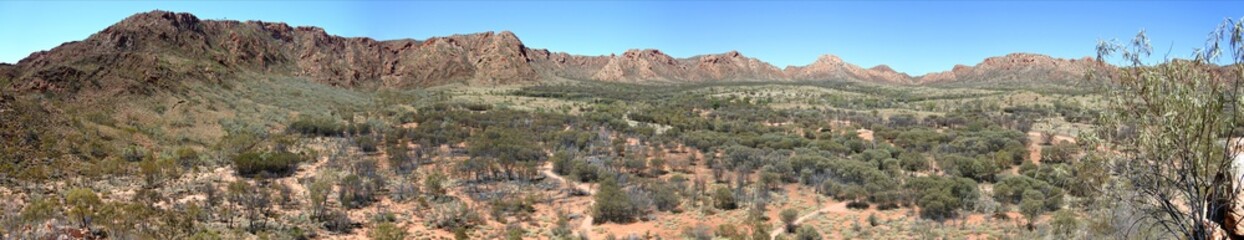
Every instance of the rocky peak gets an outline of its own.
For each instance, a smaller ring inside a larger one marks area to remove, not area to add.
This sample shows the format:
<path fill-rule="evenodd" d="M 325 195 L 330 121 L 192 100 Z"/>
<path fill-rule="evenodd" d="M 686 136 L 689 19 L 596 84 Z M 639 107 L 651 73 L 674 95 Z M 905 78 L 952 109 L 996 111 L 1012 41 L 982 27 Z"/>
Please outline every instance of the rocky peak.
<path fill-rule="evenodd" d="M 622 54 L 621 58 L 632 60 L 636 60 L 651 61 L 659 63 L 668 64 L 674 64 L 675 60 L 674 58 L 656 49 L 629 49 Z"/>
<path fill-rule="evenodd" d="M 819 56 L 817 60 L 813 63 L 810 65 L 841 65 L 845 62 L 842 59 L 837 56 L 830 54 L 826 54 Z"/>
<path fill-rule="evenodd" d="M 868 70 L 872 71 L 890 73 L 899 73 L 887 65 L 881 64 L 883 65 L 878 65 L 868 69 Z"/>
<path fill-rule="evenodd" d="M 891 83 L 909 83 L 911 80 L 910 76 L 897 72 L 885 65 L 879 65 L 869 69 L 865 69 L 853 64 L 847 63 L 837 56 L 827 54 L 821 56 L 814 62 L 805 66 L 795 66 L 787 67 L 784 71 L 789 77 L 795 80 L 850 80 L 867 81 Z"/>
<path fill-rule="evenodd" d="M 160 10 L 156 10 L 148 12 L 136 14 L 126 18 L 112 27 L 130 27 L 161 28 L 166 27 L 176 30 L 187 30 L 201 32 L 200 19 L 193 15 L 188 13 L 177 13 Z"/>

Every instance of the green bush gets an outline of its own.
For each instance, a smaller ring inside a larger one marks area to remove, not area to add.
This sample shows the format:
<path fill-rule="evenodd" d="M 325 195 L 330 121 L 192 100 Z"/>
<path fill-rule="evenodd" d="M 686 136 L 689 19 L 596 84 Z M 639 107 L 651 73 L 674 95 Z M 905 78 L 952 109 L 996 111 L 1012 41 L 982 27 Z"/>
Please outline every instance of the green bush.
<path fill-rule="evenodd" d="M 732 210 L 738 208 L 738 205 L 732 190 L 727 187 L 723 186 L 715 189 L 713 193 L 714 207 L 724 210 Z"/>
<path fill-rule="evenodd" d="M 792 233 L 796 231 L 796 226 L 795 221 L 798 217 L 798 212 L 794 209 L 784 209 L 779 213 L 779 217 L 781 221 L 785 224 L 785 228 L 788 233 Z"/>
<path fill-rule="evenodd" d="M 1044 163 L 1073 163 L 1075 156 L 1079 154 L 1081 150 L 1080 150 L 1079 146 L 1073 143 L 1065 142 L 1059 142 L 1059 143 L 1043 148 L 1041 161 Z"/>
<path fill-rule="evenodd" d="M 797 230 L 795 239 L 800 240 L 819 240 L 823 238 L 816 229 L 811 226 L 803 226 Z"/>
<path fill-rule="evenodd" d="M 380 223 L 374 226 L 372 230 L 368 232 L 368 238 L 378 240 L 397 240 L 406 239 L 408 234 L 405 230 L 390 222 L 383 222 L 385 223 Z"/>
<path fill-rule="evenodd" d="M 301 162 L 302 159 L 300 155 L 287 152 L 246 152 L 234 157 L 232 162 L 239 175 L 246 176 L 281 176 L 290 174 L 297 168 L 297 164 Z"/>
<path fill-rule="evenodd" d="M 903 170 L 915 172 L 920 171 L 924 171 L 929 169 L 929 163 L 923 154 L 916 152 L 909 152 L 911 151 L 902 153 L 899 157 L 900 163 L 903 169 Z"/>
<path fill-rule="evenodd" d="M 653 203 L 659 211 L 673 211 L 677 210 L 681 202 L 681 196 L 677 192 L 677 190 L 664 184 L 656 187 L 653 191 Z"/>
<path fill-rule="evenodd" d="M 610 222 L 624 223 L 632 221 L 639 212 L 631 201 L 631 198 L 626 195 L 621 189 L 613 178 L 605 178 L 602 182 L 599 190 L 595 196 L 595 205 L 593 205 L 591 213 L 597 223 Z"/>
<path fill-rule="evenodd" d="M 493 106 L 488 104 L 478 103 L 466 103 L 462 104 L 465 109 L 472 111 L 484 111 L 491 110 Z"/>
<path fill-rule="evenodd" d="M 378 151 L 377 143 L 374 137 L 362 136 L 355 138 L 355 143 L 363 153 L 374 153 Z"/>
<path fill-rule="evenodd" d="M 973 201 L 979 197 L 979 191 L 976 182 L 967 178 L 944 177 L 938 176 L 932 176 L 928 177 L 919 177 L 912 179 L 906 183 L 906 188 L 916 193 L 914 197 L 916 205 L 921 208 L 921 216 L 929 219 L 940 220 L 957 216 L 958 210 L 972 207 Z"/>
<path fill-rule="evenodd" d="M 325 118 L 301 118 L 287 126 L 287 131 L 306 135 L 319 136 L 341 136 L 345 131 L 345 127 L 336 121 Z"/>

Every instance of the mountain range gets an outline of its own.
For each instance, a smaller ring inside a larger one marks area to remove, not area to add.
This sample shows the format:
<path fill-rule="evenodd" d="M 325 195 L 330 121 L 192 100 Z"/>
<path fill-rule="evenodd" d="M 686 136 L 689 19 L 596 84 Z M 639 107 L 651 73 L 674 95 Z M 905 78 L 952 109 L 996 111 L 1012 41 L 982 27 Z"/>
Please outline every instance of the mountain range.
<path fill-rule="evenodd" d="M 0 65 L 0 76 L 7 76 L 16 89 L 35 91 L 78 91 L 83 89 L 104 88 L 121 91 L 135 86 L 168 85 L 181 81 L 225 81 L 235 74 L 254 73 L 300 77 L 335 86 L 421 87 L 459 82 L 471 84 L 503 84 L 536 82 L 552 78 L 652 84 L 739 81 L 858 81 L 908 85 L 1020 82 L 1063 83 L 1079 80 L 1090 71 L 1115 68 L 1091 59 L 1061 59 L 1037 54 L 1017 53 L 988 58 L 974 66 L 959 65 L 949 71 L 913 76 L 896 71 L 885 65 L 863 68 L 828 54 L 805 66 L 790 66 L 783 69 L 735 51 L 676 59 L 656 49 L 634 49 L 607 56 L 584 56 L 527 47 L 514 33 L 507 31 L 455 35 L 418 40 L 406 39 L 379 41 L 368 38 L 334 36 L 317 27 L 292 27 L 283 23 L 255 21 L 202 20 L 192 14 L 161 11 L 151 11 L 131 16 L 81 41 L 68 42 L 50 50 L 37 52 L 13 65 Z"/>

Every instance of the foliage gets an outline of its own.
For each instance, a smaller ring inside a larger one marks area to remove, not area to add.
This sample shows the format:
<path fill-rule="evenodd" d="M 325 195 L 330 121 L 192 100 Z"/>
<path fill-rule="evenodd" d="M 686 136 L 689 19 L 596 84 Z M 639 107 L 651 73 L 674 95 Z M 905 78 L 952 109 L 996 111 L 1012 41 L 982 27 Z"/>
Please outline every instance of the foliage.
<path fill-rule="evenodd" d="M 324 117 L 303 117 L 289 124 L 286 131 L 314 136 L 341 136 L 346 130 L 344 126 L 337 121 Z"/>
<path fill-rule="evenodd" d="M 607 178 L 601 182 L 599 190 L 595 193 L 595 203 L 592 207 L 591 212 L 596 223 L 610 222 L 625 223 L 631 222 L 639 211 L 632 202 L 630 198 L 624 193 L 614 178 Z"/>
<path fill-rule="evenodd" d="M 919 177 L 912 179 L 905 186 L 916 193 L 914 197 L 916 205 L 921 208 L 921 216 L 936 220 L 941 220 L 959 215 L 956 211 L 971 207 L 979 195 L 976 184 L 973 180 L 966 178 L 959 178 L 930 176 L 928 177 Z"/>
<path fill-rule="evenodd" d="M 779 217 L 784 224 L 785 224 L 785 228 L 788 233 L 794 233 L 796 229 L 795 221 L 798 217 L 798 212 L 794 209 L 784 209 L 779 213 Z"/>
<path fill-rule="evenodd" d="M 69 208 L 68 214 L 74 217 L 76 221 L 78 221 L 81 227 L 88 228 L 91 226 L 91 221 L 96 215 L 102 206 L 102 202 L 98 195 L 93 190 L 85 188 L 75 188 L 68 191 L 64 196 L 66 204 Z"/>
<path fill-rule="evenodd" d="M 797 230 L 795 235 L 795 239 L 800 240 L 815 240 L 822 239 L 822 237 L 816 229 L 811 226 L 802 226 Z"/>
<path fill-rule="evenodd" d="M 1244 36 L 1244 22 L 1229 19 L 1209 35 L 1206 48 L 1196 52 L 1194 60 L 1166 61 L 1158 65 L 1147 65 L 1143 62 L 1153 51 L 1143 30 L 1127 46 L 1103 41 L 1098 47 L 1098 61 L 1119 52 L 1126 68 L 1111 76 L 1110 87 L 1104 90 L 1109 104 L 1101 120 L 1106 127 L 1101 132 L 1103 148 L 1118 152 L 1114 163 L 1120 186 L 1112 195 L 1114 201 L 1143 213 L 1132 224 L 1160 228 L 1169 234 L 1166 238 L 1206 239 L 1217 238 L 1215 232 L 1220 231 L 1234 238 L 1244 236 L 1231 225 L 1241 219 L 1229 215 L 1241 193 L 1240 175 L 1232 166 L 1232 159 L 1238 152 L 1236 148 L 1224 145 L 1221 140 L 1233 137 L 1232 131 L 1238 127 L 1242 104 L 1240 99 L 1241 79 L 1244 72 Z M 1230 65 L 1219 67 L 1215 63 L 1225 50 L 1231 53 Z"/>
<path fill-rule="evenodd" d="M 713 206 L 718 209 L 727 210 L 732 210 L 738 208 L 738 204 L 734 195 L 734 192 L 727 187 L 722 186 L 715 189 L 712 194 L 713 202 Z"/>
<path fill-rule="evenodd" d="M 256 152 L 252 151 L 243 153 L 233 158 L 232 162 L 238 174 L 244 176 L 278 176 L 291 174 L 297 168 L 297 164 L 302 161 L 302 157 L 298 154 L 287 152 Z"/>
<path fill-rule="evenodd" d="M 400 228 L 395 224 L 391 222 L 384 222 L 376 224 L 368 233 L 367 237 L 371 239 L 380 240 L 397 240 L 406 239 L 408 234 L 405 230 Z"/>

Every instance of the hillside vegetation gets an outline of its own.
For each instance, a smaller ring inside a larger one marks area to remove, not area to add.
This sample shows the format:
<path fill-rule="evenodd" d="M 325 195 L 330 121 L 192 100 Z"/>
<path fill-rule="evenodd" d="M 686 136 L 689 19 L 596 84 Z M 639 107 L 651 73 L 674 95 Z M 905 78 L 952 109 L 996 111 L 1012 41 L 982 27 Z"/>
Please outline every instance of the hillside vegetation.
<path fill-rule="evenodd" d="M 655 50 L 632 50 L 620 56 L 585 57 L 526 48 L 509 32 L 391 41 L 330 36 L 318 29 L 273 23 L 200 20 L 192 15 L 157 11 L 135 15 L 83 41 L 68 43 L 0 70 L 0 200 L 0 238 L 27 239 L 347 239 L 859 239 L 1184 238 L 1238 237 L 1238 186 L 1233 163 L 1244 119 L 1238 117 L 1241 65 L 1218 66 L 1205 59 L 1116 68 L 1099 59 L 1065 60 L 1030 54 L 1014 54 L 936 74 L 914 77 L 881 66 L 864 69 L 828 55 L 809 65 L 781 70 L 735 52 L 675 59 Z M 1100 52 L 1135 57 L 1136 50 L 1103 46 Z M 1219 31 L 1236 46 L 1240 39 Z"/>

